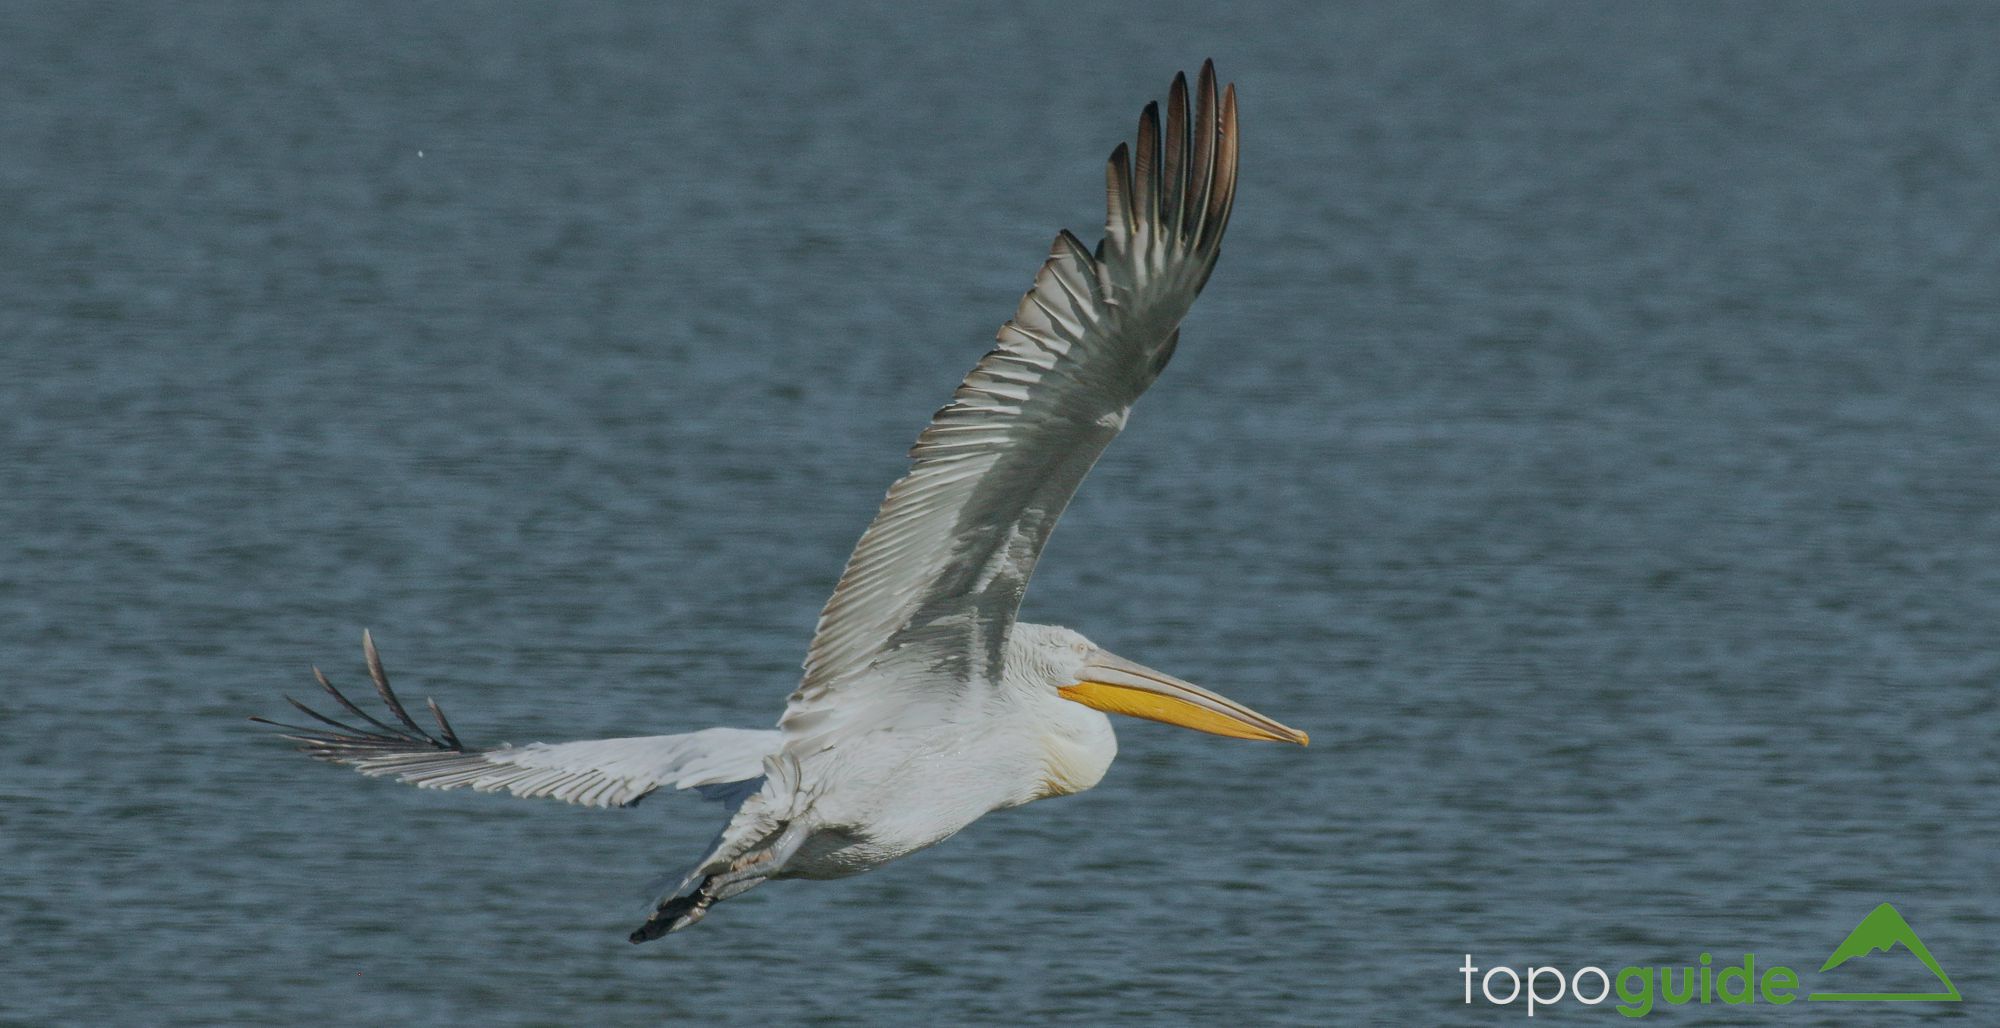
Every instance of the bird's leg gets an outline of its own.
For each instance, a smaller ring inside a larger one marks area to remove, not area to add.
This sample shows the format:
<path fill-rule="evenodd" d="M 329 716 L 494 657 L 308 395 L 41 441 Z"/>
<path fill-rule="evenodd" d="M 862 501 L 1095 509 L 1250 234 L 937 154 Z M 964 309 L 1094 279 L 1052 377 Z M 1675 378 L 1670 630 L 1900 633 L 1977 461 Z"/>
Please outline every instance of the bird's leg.
<path fill-rule="evenodd" d="M 704 877 L 698 886 L 688 894 L 670 898 L 661 904 L 642 926 L 628 937 L 633 944 L 648 941 L 698 923 L 714 903 L 739 895 L 773 875 L 791 859 L 811 833 L 809 825 L 796 821 L 787 824 L 770 845 L 747 853 L 732 861 L 729 870 Z"/>
<path fill-rule="evenodd" d="M 703 890 L 711 893 L 716 901 L 737 895 L 776 873 L 793 857 L 811 833 L 810 827 L 800 822 L 795 821 L 788 824 L 770 846 L 745 855 L 734 862 L 730 871 L 710 877 L 704 884 Z"/>

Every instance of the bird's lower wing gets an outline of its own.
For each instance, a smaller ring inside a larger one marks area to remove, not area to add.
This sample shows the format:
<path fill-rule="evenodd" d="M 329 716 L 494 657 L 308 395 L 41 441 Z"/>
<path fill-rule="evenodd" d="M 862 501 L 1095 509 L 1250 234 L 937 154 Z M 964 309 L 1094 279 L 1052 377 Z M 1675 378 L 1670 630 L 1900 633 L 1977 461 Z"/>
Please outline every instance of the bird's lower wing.
<path fill-rule="evenodd" d="M 1053 526 L 1098 455 L 1124 425 L 1130 406 L 1163 370 L 1177 342 L 1179 325 L 1212 271 L 1233 203 L 1238 162 L 1234 87 L 1218 96 L 1212 67 L 1204 65 L 1191 111 L 1185 78 L 1175 78 L 1163 134 L 1157 105 L 1147 105 L 1133 150 L 1119 144 L 1108 163 L 1106 235 L 1094 254 L 1069 232 L 1060 233 L 1033 286 L 988 352 L 934 417 L 911 451 L 912 470 L 892 487 L 821 614 L 801 681 L 781 722 L 788 749 L 802 750 L 843 725 L 875 726 L 919 700 L 904 688 L 910 681 L 981 683 L 993 679 L 1026 584 Z"/>
<path fill-rule="evenodd" d="M 715 728 L 691 733 L 470 750 L 458 738 L 434 701 L 427 704 L 436 724 L 435 733 L 412 718 L 391 688 L 371 638 L 364 633 L 364 649 L 371 678 L 393 723 L 376 718 L 341 694 L 317 668 L 314 677 L 349 720 L 326 716 L 288 697 L 288 702 L 317 724 L 305 727 L 257 718 L 251 720 L 277 727 L 313 758 L 352 766 L 365 775 L 392 777 L 424 788 L 505 791 L 520 797 L 546 797 L 593 807 L 630 806 L 659 788 L 697 789 L 710 798 L 728 801 L 754 790 L 763 772 L 763 759 L 779 749 L 782 736 L 775 730 Z"/>

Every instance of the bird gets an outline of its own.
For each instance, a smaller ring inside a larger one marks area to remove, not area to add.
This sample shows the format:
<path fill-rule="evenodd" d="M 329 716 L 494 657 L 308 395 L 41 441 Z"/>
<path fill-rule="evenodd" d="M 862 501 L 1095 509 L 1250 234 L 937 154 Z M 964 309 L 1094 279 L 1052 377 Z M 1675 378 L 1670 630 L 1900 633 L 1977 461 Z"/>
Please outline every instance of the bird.
<path fill-rule="evenodd" d="M 728 817 L 707 852 L 660 894 L 630 942 L 650 941 L 699 923 L 715 905 L 773 879 L 832 879 L 865 872 L 948 839 L 989 812 L 1091 789 L 1102 780 L 1119 749 L 1108 713 L 1154 720 L 1236 739 L 1308 744 L 1308 735 L 1207 689 L 1109 652 L 1069 628 L 1019 621 L 1016 614 L 1044 545 L 1080 483 L 1173 355 L 1184 316 L 1211 276 L 1236 197 L 1239 139 L 1235 86 L 1218 91 L 1213 61 L 1207 61 L 1191 94 L 1185 73 L 1174 76 L 1162 121 L 1158 102 L 1146 104 L 1131 148 L 1121 141 L 1106 162 L 1106 225 L 1095 250 L 1062 230 L 1013 316 L 909 450 L 910 464 L 860 538 L 818 619 L 798 680 L 774 729 L 714 728 L 679 734 L 478 748 L 463 744 L 435 700 L 427 703 L 434 729 L 418 723 L 392 689 L 372 635 L 363 630 L 364 664 L 389 719 L 373 716 L 312 670 L 345 721 L 285 697 L 313 723 L 305 726 L 259 718 L 312 757 L 427 788 L 500 791 L 597 807 L 631 807 L 658 789 L 690 790 L 724 805 Z"/>

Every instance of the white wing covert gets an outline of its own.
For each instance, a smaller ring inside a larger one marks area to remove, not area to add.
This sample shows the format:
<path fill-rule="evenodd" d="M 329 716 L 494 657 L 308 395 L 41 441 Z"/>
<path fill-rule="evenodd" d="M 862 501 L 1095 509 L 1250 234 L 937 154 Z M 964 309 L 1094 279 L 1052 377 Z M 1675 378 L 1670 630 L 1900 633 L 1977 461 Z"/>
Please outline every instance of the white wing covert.
<path fill-rule="evenodd" d="M 808 749 L 843 725 L 880 723 L 925 694 L 911 680 L 958 680 L 975 689 L 997 680 L 1002 652 L 1033 568 L 1058 518 L 1097 457 L 1125 423 L 1129 408 L 1164 368 L 1177 342 L 1179 325 L 1211 273 L 1234 201 L 1238 139 L 1234 85 L 1218 99 L 1212 64 L 1203 65 L 1191 114 L 1185 77 L 1177 75 L 1170 93 L 1163 140 L 1157 104 L 1147 104 L 1131 156 L 1121 143 L 1107 163 L 1107 223 L 1095 255 L 1065 230 L 994 347 L 974 368 L 913 445 L 911 470 L 892 486 L 819 618 L 802 679 L 780 723 L 788 750 Z"/>

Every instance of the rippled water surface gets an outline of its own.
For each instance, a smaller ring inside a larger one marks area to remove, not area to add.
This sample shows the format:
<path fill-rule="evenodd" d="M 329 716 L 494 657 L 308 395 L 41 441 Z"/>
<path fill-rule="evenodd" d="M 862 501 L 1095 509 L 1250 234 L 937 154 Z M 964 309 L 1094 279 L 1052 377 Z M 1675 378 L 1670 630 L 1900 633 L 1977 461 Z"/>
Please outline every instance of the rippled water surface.
<path fill-rule="evenodd" d="M 1968 1017 L 2000 1000 L 2000 478 L 2000 26 L 1983 4 L 1171 6 L 1119 12 L 1070 4 L 890 10 L 695 5 L 427 6 L 376 4 L 25 5 L 8 15 L 0 68 L 0 1019 L 25 1024 L 1022 1022 L 1495 1023 L 1523 1013 L 1462 1005 L 1460 963 L 1659 964 L 1747 952 L 1809 972 L 1875 903 L 1894 901 L 1968 998 L 1960 1008 L 1869 1009 L 1869 1016 Z M 308 666 L 359 682 L 359 629 L 372 627 L 406 693 L 436 697 L 473 741 L 552 739 L 770 723 L 792 683 L 818 607 L 919 426 L 991 340 L 1059 226 L 1097 235 L 1103 156 L 1175 72 L 1211 55 L 1242 90 L 1244 179 L 1228 248 L 1170 369 L 1084 489 L 1047 554 L 1026 611 L 1310 729 L 1311 749 L 1249 745 L 1132 721 L 1099 789 L 986 819 L 946 845 L 856 880 L 768 885 L 665 943 L 628 947 L 644 881 L 697 855 L 716 813 L 682 796 L 615 813 L 393 786 L 302 760 L 243 721 L 309 689 Z M 1804 1005 L 1673 1010 L 1677 1022 L 1839 1020 Z"/>

